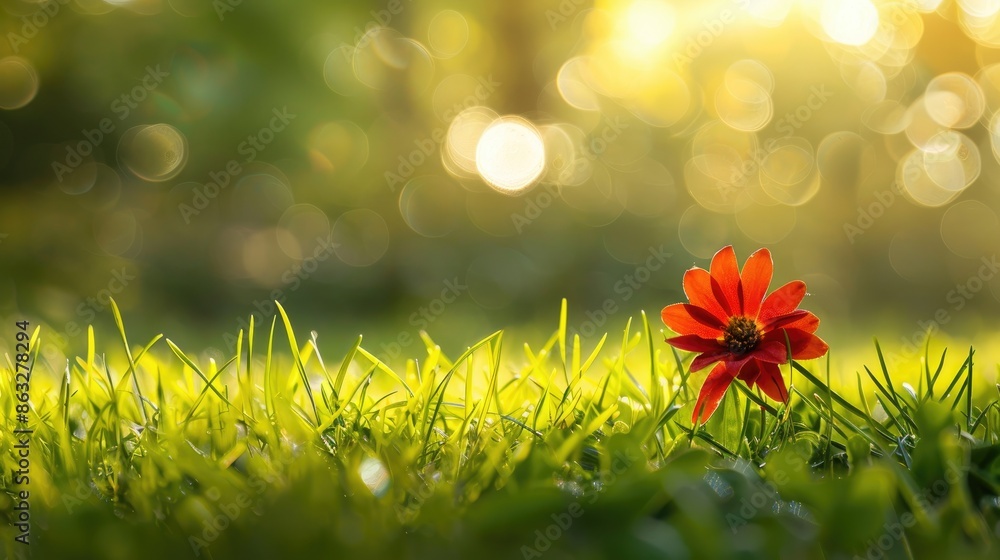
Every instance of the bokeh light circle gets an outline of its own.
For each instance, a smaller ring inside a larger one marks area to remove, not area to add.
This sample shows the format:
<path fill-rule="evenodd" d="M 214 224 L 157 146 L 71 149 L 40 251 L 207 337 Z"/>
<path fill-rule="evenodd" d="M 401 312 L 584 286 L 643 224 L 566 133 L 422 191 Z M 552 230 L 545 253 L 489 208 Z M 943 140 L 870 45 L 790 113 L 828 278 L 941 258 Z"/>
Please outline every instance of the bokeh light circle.
<path fill-rule="evenodd" d="M 332 235 L 335 253 L 346 264 L 356 267 L 366 267 L 375 264 L 385 255 L 389 245 L 389 229 L 384 219 L 374 211 L 367 209 L 355 209 L 343 213 L 334 223 Z"/>
<path fill-rule="evenodd" d="M 430 54 L 422 44 L 410 38 L 404 37 L 394 29 L 383 27 L 373 27 L 360 38 L 353 52 L 352 66 L 356 77 L 363 84 L 375 90 L 389 90 L 394 88 L 403 87 L 415 92 L 425 91 L 432 81 L 434 74 L 434 62 Z"/>
<path fill-rule="evenodd" d="M 941 220 L 940 230 L 943 242 L 950 251 L 963 258 L 976 259 L 995 254 L 1000 247 L 1000 220 L 995 211 L 985 204 L 977 200 L 964 200 L 953 204 L 947 208 Z"/>
<path fill-rule="evenodd" d="M 469 23 L 462 14 L 454 10 L 442 10 L 431 19 L 428 29 L 428 44 L 433 55 L 439 58 L 450 58 L 459 54 L 465 47 L 468 42 L 470 33 Z"/>
<path fill-rule="evenodd" d="M 812 146 L 804 137 L 788 137 L 776 140 L 772 143 L 761 164 L 760 171 L 760 184 L 766 194 L 782 204 L 795 206 L 804 204 L 816 195 L 820 187 L 820 178 L 817 172 L 816 160 Z"/>
<path fill-rule="evenodd" d="M 129 210 L 118 210 L 105 215 L 94 224 L 94 234 L 95 240 L 100 249 L 109 255 L 116 256 L 125 256 L 141 238 L 140 225 L 134 213 Z"/>
<path fill-rule="evenodd" d="M 481 178 L 492 187 L 500 192 L 513 194 L 524 190 L 533 185 L 543 173 L 545 166 L 545 146 L 540 134 L 528 121 L 517 117 L 502 117 L 491 124 L 484 130 L 478 141 L 476 149 L 476 168 Z"/>
<path fill-rule="evenodd" d="M 499 118 L 496 112 L 486 107 L 476 106 L 464 110 L 454 117 L 449 126 L 446 134 L 445 147 L 442 153 L 442 158 L 446 163 L 446 168 L 458 175 L 469 177 L 477 175 L 476 150 L 484 131 Z"/>
<path fill-rule="evenodd" d="M 960 191 L 971 185 L 979 177 L 981 169 L 981 160 L 978 147 L 970 138 L 958 132 L 948 130 L 935 135 L 928 143 L 923 152 L 923 164 L 928 176 L 939 186 L 950 191 Z"/>
<path fill-rule="evenodd" d="M 162 182 L 174 178 L 183 170 L 188 158 L 187 138 L 174 127 L 167 124 L 153 124 L 155 125 L 133 127 L 123 134 L 118 145 L 118 160 L 122 167 L 141 179 L 151 182 Z"/>
<path fill-rule="evenodd" d="M 878 164 L 877 153 L 872 145 L 865 139 L 856 133 L 849 131 L 838 131 L 829 134 L 820 142 L 816 150 L 816 162 L 824 185 L 829 185 L 836 188 L 847 188 L 856 187 L 865 181 L 875 170 Z"/>
<path fill-rule="evenodd" d="M 324 247 L 331 234 L 331 225 L 326 213 L 314 205 L 302 203 L 289 206 L 278 220 L 278 245 L 287 256 L 298 260 L 314 256 L 316 251 Z"/>
<path fill-rule="evenodd" d="M 262 226 L 276 224 L 286 210 L 294 204 L 294 195 L 288 180 L 281 171 L 272 166 L 258 162 L 256 167 L 245 170 L 230 188 L 232 192 L 225 200 L 231 218 L 241 223 Z"/>
<path fill-rule="evenodd" d="M 399 198 L 399 207 L 401 215 L 408 226 L 417 233 L 426 237 L 442 237 L 454 231 L 464 210 L 464 197 L 462 189 L 452 180 L 445 177 L 431 175 L 412 178 L 403 188 Z"/>
<path fill-rule="evenodd" d="M 943 188 L 930 177 L 924 163 L 924 153 L 920 150 L 912 150 L 897 166 L 897 172 L 896 177 L 897 185 L 901 185 L 903 192 L 907 198 L 921 206 L 936 207 L 944 206 L 953 200 L 962 191 Z"/>
<path fill-rule="evenodd" d="M 368 135 L 356 124 L 348 119 L 317 124 L 308 134 L 306 140 L 307 153 L 314 169 L 321 172 L 343 178 L 352 177 L 365 165 L 369 158 L 370 148 Z"/>
<path fill-rule="evenodd" d="M 9 110 L 19 109 L 29 104 L 36 97 L 39 87 L 39 78 L 33 65 L 25 59 L 17 56 L 9 56 L 0 59 L 0 109 Z"/>
<path fill-rule="evenodd" d="M 735 220 L 740 230 L 748 237 L 758 243 L 767 245 L 779 242 L 792 232 L 796 224 L 796 208 L 782 204 L 769 206 L 752 203 L 744 206 L 735 212 Z"/>
<path fill-rule="evenodd" d="M 362 88 L 354 73 L 353 64 L 355 53 L 355 46 L 343 45 L 332 50 L 324 61 L 323 70 L 324 83 L 334 92 L 344 96 L 352 96 L 360 93 Z"/>
<path fill-rule="evenodd" d="M 870 0 L 823 0 L 820 10 L 820 19 L 823 29 L 832 40 L 845 45 L 854 46 L 863 45 L 874 37 L 879 25 L 879 17 L 878 10 Z"/>
<path fill-rule="evenodd" d="M 986 104 L 984 94 L 978 83 L 971 77 L 966 74 L 955 72 L 935 76 L 928 85 L 924 97 L 925 108 L 929 116 L 940 125 L 951 128 L 968 128 L 976 124 L 984 113 Z"/>
<path fill-rule="evenodd" d="M 727 216 L 712 212 L 698 205 L 692 205 L 685 210 L 678 221 L 678 238 L 685 250 L 699 258 L 711 258 L 717 250 L 731 240 L 733 231 L 733 216 Z"/>

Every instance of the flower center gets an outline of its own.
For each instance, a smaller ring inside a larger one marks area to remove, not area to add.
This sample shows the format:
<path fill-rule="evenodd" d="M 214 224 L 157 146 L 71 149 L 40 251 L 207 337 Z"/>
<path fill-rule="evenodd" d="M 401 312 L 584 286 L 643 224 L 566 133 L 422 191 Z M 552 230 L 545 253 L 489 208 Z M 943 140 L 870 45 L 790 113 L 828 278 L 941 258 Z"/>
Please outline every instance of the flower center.
<path fill-rule="evenodd" d="M 744 316 L 735 316 L 730 319 L 729 323 L 723 330 L 723 342 L 731 353 L 738 355 L 746 354 L 755 348 L 762 338 L 762 334 L 754 320 Z"/>

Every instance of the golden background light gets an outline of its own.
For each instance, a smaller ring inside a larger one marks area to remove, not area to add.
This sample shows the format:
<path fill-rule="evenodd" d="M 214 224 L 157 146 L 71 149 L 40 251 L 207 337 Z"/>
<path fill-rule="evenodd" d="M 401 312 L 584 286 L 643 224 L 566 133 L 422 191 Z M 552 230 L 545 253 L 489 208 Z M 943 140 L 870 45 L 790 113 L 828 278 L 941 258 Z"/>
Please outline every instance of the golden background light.
<path fill-rule="evenodd" d="M 523 119 L 511 117 L 504 117 L 494 122 L 483 131 L 476 148 L 476 167 L 482 179 L 488 184 L 500 192 L 515 193 L 523 190 L 534 184 L 543 173 L 545 166 L 545 149 L 543 141 L 537 130 L 529 123 Z"/>
<path fill-rule="evenodd" d="M 853 302 L 899 298 L 900 308 L 919 309 L 889 285 L 917 281 L 942 293 L 968 273 L 1000 213 L 1000 0 L 606 0 L 535 3 L 443 2 L 371 5 L 309 3 L 302 10 L 269 12 L 266 3 L 244 3 L 223 18 L 197 0 L 90 0 L 65 7 L 42 33 L 0 55 L 0 181 L 30 200 L 85 224 L 66 236 L 87 241 L 94 256 L 173 263 L 182 255 L 207 276 L 268 288 L 315 250 L 317 237 L 336 240 L 326 265 L 289 300 L 332 297 L 318 285 L 342 282 L 350 302 L 367 289 L 399 289 L 399 301 L 380 303 L 385 313 L 401 309 L 444 271 L 463 272 L 499 240 L 517 248 L 509 263 L 529 262 L 542 273 L 532 289 L 490 298 L 492 267 L 472 267 L 483 279 L 474 299 L 539 305 L 564 295 L 558 279 L 585 269 L 612 270 L 587 279 L 569 301 L 600 305 L 619 264 L 631 265 L 639 249 L 664 243 L 677 255 L 677 270 L 731 242 L 743 252 L 759 245 L 794 256 L 794 272 L 821 277 L 851 303 L 820 301 L 817 307 L 868 309 Z M 74 57 L 71 45 L 91 45 L 98 30 L 127 45 L 138 29 L 153 40 L 173 40 L 170 52 L 128 51 L 113 65 L 102 50 Z M 248 163 L 241 142 L 268 124 L 272 109 L 286 105 L 297 117 Z M 251 50 L 239 20 L 281 21 L 286 39 Z M 14 2 L 0 29 L 15 34 L 38 2 Z M 170 74 L 152 90 L 142 83 L 144 67 L 158 65 Z M 39 227 L 38 245 L 55 243 L 66 220 Z M 12 266 L 31 251 L 10 241 L 1 245 Z M 6 209 L 3 233 L 15 234 L 21 217 Z M 189 224 L 176 209 L 195 200 L 201 205 Z M 116 264 L 81 260 L 61 265 L 106 270 Z M 59 181 L 49 166 L 79 155 Z M 194 254 L 188 249 L 214 237 L 232 238 Z M 631 304 L 648 307 L 658 291 L 645 289 Z M 228 185 L 201 197 L 215 176 Z M 40 264 L 39 270 L 60 279 L 56 265 Z M 104 117 L 115 130 L 93 136 Z M 184 42 L 166 32 L 184 24 Z M 236 288 L 233 299 L 262 297 Z M 230 160 L 242 169 L 225 180 Z M 945 304 L 927 298 L 925 313 Z M 911 262 L 919 253 L 936 268 Z M 1000 294 L 1000 275 L 989 293 Z M 798 258 L 813 251 L 823 259 Z"/>
<path fill-rule="evenodd" d="M 467 109 L 458 114 L 451 122 L 447 131 L 444 149 L 442 153 L 442 159 L 446 169 L 456 176 L 474 176 L 478 173 L 477 168 L 477 146 L 485 130 L 498 119 L 499 115 L 494 111 L 486 107 L 476 106 Z"/>
<path fill-rule="evenodd" d="M 879 23 L 879 12 L 870 0 L 823 0 L 820 16 L 823 29 L 834 40 L 844 45 L 859 46 L 868 42 L 876 33 Z"/>
<path fill-rule="evenodd" d="M 675 15 L 672 6 L 664 0 L 636 0 L 627 9 L 625 21 L 625 33 L 632 35 L 639 45 L 647 48 L 657 46 L 666 41 L 673 31 L 675 23 Z"/>

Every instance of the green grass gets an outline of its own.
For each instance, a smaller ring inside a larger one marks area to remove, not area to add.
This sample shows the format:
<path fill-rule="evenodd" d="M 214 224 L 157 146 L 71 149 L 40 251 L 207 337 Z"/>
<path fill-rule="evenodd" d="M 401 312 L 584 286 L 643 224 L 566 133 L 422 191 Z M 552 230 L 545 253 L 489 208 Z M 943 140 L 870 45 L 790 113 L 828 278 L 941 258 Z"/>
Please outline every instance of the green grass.
<path fill-rule="evenodd" d="M 67 558 L 274 558 L 314 556 L 344 558 L 887 558 L 996 557 L 1000 531 L 1000 387 L 989 381 L 973 350 L 958 357 L 930 352 L 905 372 L 888 368 L 879 347 L 875 365 L 856 364 L 852 383 L 831 390 L 830 359 L 782 366 L 792 387 L 790 404 L 773 403 L 735 382 L 717 412 L 704 426 L 687 422 L 705 372 L 687 375 L 688 356 L 673 351 L 644 313 L 617 335 L 589 345 L 567 334 L 567 306 L 563 301 L 558 330 L 539 346 L 513 342 L 500 331 L 470 345 L 460 356 L 449 357 L 423 332 L 426 352 L 394 369 L 366 351 L 359 336 L 344 356 L 321 356 L 317 337 L 295 333 L 285 313 L 240 335 L 236 352 L 222 363 L 190 353 L 159 334 L 138 345 L 113 307 L 118 332 L 98 341 L 90 328 L 86 353 L 50 370 L 37 351 L 43 332 L 33 332 L 34 367 L 31 392 L 31 545 L 15 543 L 16 439 L 14 364 L 8 356 L 0 386 L 0 407 L 4 412 L 0 437 L 0 528 L 3 557 Z"/>

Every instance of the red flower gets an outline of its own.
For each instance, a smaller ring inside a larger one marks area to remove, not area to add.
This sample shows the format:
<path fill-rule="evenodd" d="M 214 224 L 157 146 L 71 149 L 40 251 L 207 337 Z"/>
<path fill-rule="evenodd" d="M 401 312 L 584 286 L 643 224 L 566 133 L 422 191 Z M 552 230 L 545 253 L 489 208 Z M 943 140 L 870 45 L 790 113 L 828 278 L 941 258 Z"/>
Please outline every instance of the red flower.
<path fill-rule="evenodd" d="M 732 381 L 738 377 L 752 388 L 755 384 L 767 395 L 777 401 L 788 402 L 788 394 L 778 366 L 787 362 L 786 334 L 793 359 L 808 359 L 820 357 L 828 351 L 828 345 L 814 334 L 820 321 L 813 313 L 796 309 L 806 294 L 806 285 L 801 281 L 791 281 L 765 297 L 774 271 L 770 251 L 761 248 L 749 257 L 740 273 L 733 247 L 728 246 L 715 253 L 709 271 L 695 267 L 685 273 L 683 286 L 690 303 L 669 305 L 662 310 L 662 319 L 667 326 L 681 335 L 665 341 L 679 349 L 699 353 L 690 366 L 692 373 L 718 361 L 701 388 L 691 422 L 705 421 L 713 414 Z"/>

